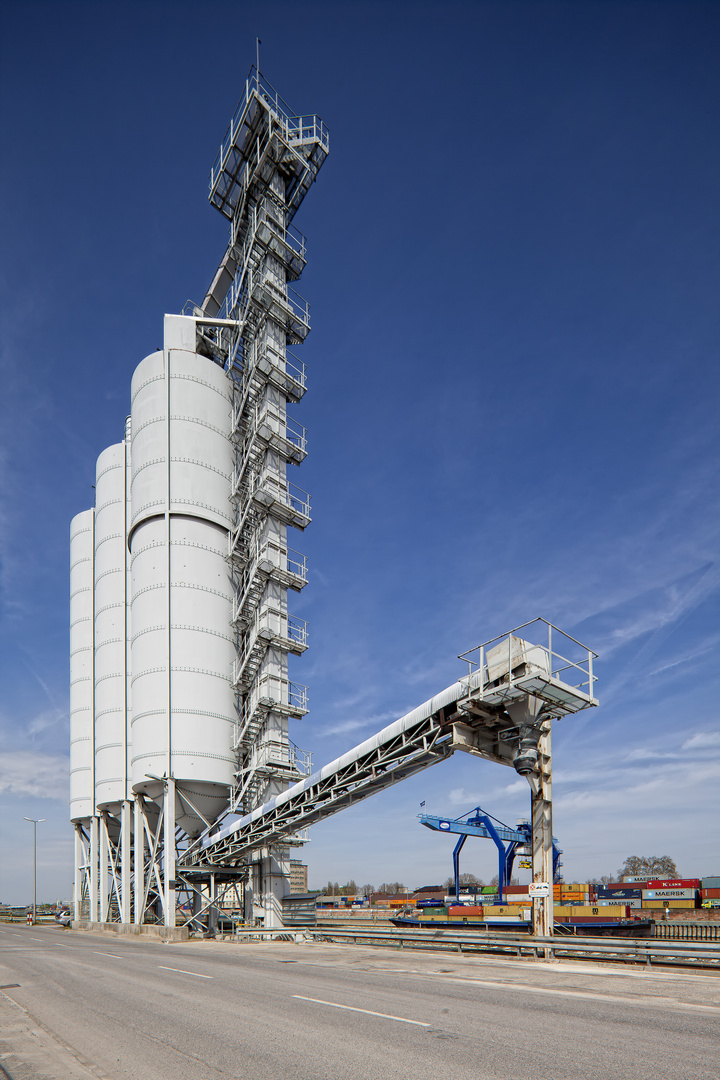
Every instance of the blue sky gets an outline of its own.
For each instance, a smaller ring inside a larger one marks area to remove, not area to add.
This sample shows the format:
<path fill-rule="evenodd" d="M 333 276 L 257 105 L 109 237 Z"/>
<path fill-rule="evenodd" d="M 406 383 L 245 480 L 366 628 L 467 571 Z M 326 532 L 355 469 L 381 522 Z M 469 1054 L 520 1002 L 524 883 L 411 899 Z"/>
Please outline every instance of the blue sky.
<path fill-rule="evenodd" d="M 555 824 L 569 881 L 615 871 L 628 854 L 670 854 L 688 877 L 720 872 L 720 722 L 718 718 L 717 410 L 718 396 L 718 5 L 713 3 L 214 3 L 30 3 L 3 2 L 2 293 L 0 435 L 0 900 L 24 902 L 32 889 L 27 816 L 47 818 L 38 833 L 39 895 L 69 896 L 73 843 L 67 808 L 68 708 L 68 529 L 71 516 L 92 504 L 95 457 L 122 436 L 132 370 L 161 343 L 163 314 L 201 297 L 226 244 L 223 220 L 207 203 L 207 174 L 261 37 L 263 72 L 299 113 L 318 112 L 331 130 L 331 153 L 295 222 L 308 237 L 309 263 L 298 290 L 310 301 L 314 329 L 302 351 L 311 388 L 294 415 L 309 428 L 310 457 L 293 478 L 313 495 L 313 524 L 293 545 L 310 556 L 311 582 L 291 608 L 310 622 L 311 648 L 292 670 L 311 691 L 311 712 L 291 733 L 319 767 L 453 681 L 463 672 L 456 654 L 539 614 L 599 651 L 599 710 L 558 724 L 554 736 Z M 330 880 L 433 882 L 449 876 L 451 842 L 417 825 L 420 800 L 429 812 L 458 815 L 478 804 L 506 822 L 528 815 L 529 790 L 514 772 L 458 754 L 448 762 L 314 828 L 305 855 L 314 887 Z M 489 880 L 495 870 L 491 844 L 466 849 L 464 867 Z"/>

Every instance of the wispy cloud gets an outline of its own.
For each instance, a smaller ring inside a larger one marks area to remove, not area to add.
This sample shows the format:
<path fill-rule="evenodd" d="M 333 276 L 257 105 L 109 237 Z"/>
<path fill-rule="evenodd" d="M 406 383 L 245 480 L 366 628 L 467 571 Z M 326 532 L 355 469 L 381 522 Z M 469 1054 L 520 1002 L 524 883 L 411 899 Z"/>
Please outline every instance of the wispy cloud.
<path fill-rule="evenodd" d="M 699 732 L 683 743 L 682 750 L 695 749 L 703 749 L 716 747 L 720 747 L 720 731 L 712 731 L 708 732 Z"/>
<path fill-rule="evenodd" d="M 316 729 L 324 735 L 341 735 L 369 728 L 373 730 L 379 730 L 383 726 L 399 718 L 402 714 L 391 711 L 385 712 L 362 718 L 350 719 Z"/>
<path fill-rule="evenodd" d="M 27 751 L 12 751 L 3 753 L 0 763 L 0 793 L 4 793 L 56 800 L 64 803 L 68 802 L 68 758 L 64 755 L 53 755 Z"/>

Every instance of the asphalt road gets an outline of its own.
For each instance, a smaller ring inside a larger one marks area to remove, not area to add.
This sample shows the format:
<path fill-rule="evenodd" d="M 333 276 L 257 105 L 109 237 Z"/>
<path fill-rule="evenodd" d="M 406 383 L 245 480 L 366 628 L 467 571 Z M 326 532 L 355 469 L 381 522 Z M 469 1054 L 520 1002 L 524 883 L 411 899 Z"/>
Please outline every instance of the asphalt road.
<path fill-rule="evenodd" d="M 579 1080 L 717 1080 L 720 1075 L 720 979 L 713 974 L 667 973 L 566 962 L 552 964 L 326 944 L 192 942 L 166 945 L 154 940 L 4 924 L 0 934 L 0 1080 L 218 1080 Z"/>

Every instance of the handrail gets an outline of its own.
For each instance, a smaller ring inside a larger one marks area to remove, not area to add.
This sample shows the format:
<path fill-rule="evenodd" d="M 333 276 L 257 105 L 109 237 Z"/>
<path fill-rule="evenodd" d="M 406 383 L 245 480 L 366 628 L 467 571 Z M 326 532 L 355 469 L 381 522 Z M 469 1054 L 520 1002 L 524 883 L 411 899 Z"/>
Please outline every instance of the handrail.
<path fill-rule="evenodd" d="M 311 929 L 313 934 L 326 939 L 350 939 L 381 940 L 402 946 L 414 944 L 458 947 L 459 952 L 466 948 L 514 951 L 520 957 L 523 951 L 546 951 L 556 955 L 591 954 L 609 958 L 613 955 L 625 959 L 638 959 L 647 964 L 662 962 L 690 963 L 694 966 L 720 967 L 720 942 L 678 942 L 662 941 L 658 944 L 655 939 L 612 939 L 612 945 L 607 937 L 546 937 L 522 934 L 465 931 L 459 934 L 443 930 L 431 931 L 427 930 L 399 931 L 362 929 L 342 930 L 329 927 Z"/>
<path fill-rule="evenodd" d="M 244 115 L 254 95 L 263 103 L 284 129 L 289 140 L 302 140 L 315 137 L 327 153 L 329 149 L 329 132 L 324 123 L 315 115 L 300 117 L 293 115 L 292 111 L 268 81 L 264 79 L 253 64 L 248 78 L 245 83 L 244 93 L 235 109 L 210 173 L 210 189 L 214 187 L 217 177 L 221 173 L 228 154 L 235 140 L 237 132 L 242 126 Z"/>

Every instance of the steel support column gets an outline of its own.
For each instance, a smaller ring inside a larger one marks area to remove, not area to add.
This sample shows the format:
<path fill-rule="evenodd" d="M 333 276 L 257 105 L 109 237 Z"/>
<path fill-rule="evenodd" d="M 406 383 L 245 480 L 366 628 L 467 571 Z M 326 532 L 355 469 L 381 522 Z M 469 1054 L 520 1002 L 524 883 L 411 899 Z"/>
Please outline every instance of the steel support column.
<path fill-rule="evenodd" d="M 176 924 L 176 893 L 175 884 L 176 862 L 175 827 L 176 808 L 175 801 L 176 795 L 174 778 L 170 777 L 166 782 L 164 798 L 163 837 L 163 858 L 165 926 L 173 928 Z"/>
<path fill-rule="evenodd" d="M 143 923 L 145 896 L 145 837 L 141 795 L 136 795 L 134 801 L 134 843 L 133 847 L 134 869 L 134 923 L 138 925 Z"/>
<path fill-rule="evenodd" d="M 127 800 L 122 803 L 121 811 L 120 834 L 120 920 L 123 924 L 131 922 L 131 891 L 132 871 L 131 826 L 132 804 Z"/>
<path fill-rule="evenodd" d="M 102 814 L 99 819 L 99 922 L 109 922 L 109 844 L 107 820 L 107 814 Z"/>
<path fill-rule="evenodd" d="M 538 756 L 537 791 L 533 790 L 531 801 L 532 843 L 532 870 L 534 882 L 548 882 L 550 887 L 550 896 L 533 900 L 533 933 L 540 936 L 550 936 L 553 931 L 553 851 L 552 828 L 552 783 L 551 760 L 551 720 L 546 720 L 543 725 L 543 732 L 538 743 Z"/>
<path fill-rule="evenodd" d="M 98 900 L 99 841 L 99 818 L 95 815 L 91 818 L 90 827 L 89 871 L 89 920 L 95 922 L 99 921 Z"/>
<path fill-rule="evenodd" d="M 81 917 L 81 906 L 84 874 L 83 870 L 85 863 L 85 849 L 82 838 L 81 825 L 75 823 L 74 836 L 74 882 L 73 905 L 73 919 L 78 922 Z"/>

